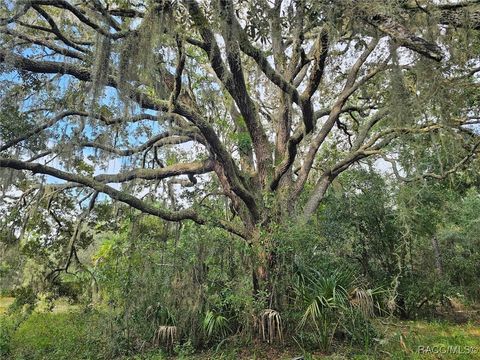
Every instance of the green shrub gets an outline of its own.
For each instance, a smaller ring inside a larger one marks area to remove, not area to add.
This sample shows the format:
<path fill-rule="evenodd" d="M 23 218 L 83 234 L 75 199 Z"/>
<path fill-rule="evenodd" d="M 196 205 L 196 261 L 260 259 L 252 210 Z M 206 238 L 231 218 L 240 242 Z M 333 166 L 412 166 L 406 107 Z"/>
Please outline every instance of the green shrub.
<path fill-rule="evenodd" d="M 34 307 L 35 303 L 37 299 L 36 295 L 32 287 L 28 286 L 20 287 L 14 290 L 12 294 L 15 298 L 13 303 L 9 309 L 10 312 L 14 312 L 22 309 L 26 309 L 30 312 Z"/>
<path fill-rule="evenodd" d="M 0 315 L 0 358 L 7 358 L 11 352 L 11 348 L 12 338 L 16 330 L 20 325 L 24 321 L 29 317 L 29 312 L 13 312 L 15 313 Z"/>
<path fill-rule="evenodd" d="M 102 349 L 102 338 L 98 332 L 98 316 L 93 314 L 69 313 L 33 313 L 29 318 L 22 323 L 20 325 L 11 338 L 10 350 L 13 359 L 35 360 L 52 359 L 60 360 L 65 359 L 104 359 L 105 355 Z"/>
<path fill-rule="evenodd" d="M 0 316 L 0 357 L 6 357 L 10 352 L 10 345 L 11 339 L 14 329 L 14 324 L 10 316 Z"/>

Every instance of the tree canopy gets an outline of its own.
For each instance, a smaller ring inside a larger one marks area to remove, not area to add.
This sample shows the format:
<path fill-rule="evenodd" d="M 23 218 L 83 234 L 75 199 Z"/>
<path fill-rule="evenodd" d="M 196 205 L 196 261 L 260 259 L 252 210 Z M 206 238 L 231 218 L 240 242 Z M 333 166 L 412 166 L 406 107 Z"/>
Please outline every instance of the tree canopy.
<path fill-rule="evenodd" d="M 0 133 L 0 166 L 2 179 L 2 198 L 6 204 L 26 209 L 40 199 L 48 199 L 49 207 L 66 196 L 77 200 L 84 217 L 102 195 L 170 222 L 190 221 L 222 228 L 259 247 L 259 264 L 268 264 L 272 228 L 287 220 L 307 221 L 315 213 L 335 179 L 349 168 L 375 163 L 391 170 L 401 181 L 427 178 L 442 179 L 462 169 L 477 155 L 480 143 L 475 127 L 480 118 L 479 64 L 480 46 L 480 5 L 475 1 L 442 2 L 424 1 L 296 1 L 94 0 L 75 2 L 65 0 L 4 1 L 1 11 L 0 59 L 2 75 Z M 434 160 L 421 163 L 416 155 L 420 153 Z M 267 277 L 261 265 L 255 279 Z"/>

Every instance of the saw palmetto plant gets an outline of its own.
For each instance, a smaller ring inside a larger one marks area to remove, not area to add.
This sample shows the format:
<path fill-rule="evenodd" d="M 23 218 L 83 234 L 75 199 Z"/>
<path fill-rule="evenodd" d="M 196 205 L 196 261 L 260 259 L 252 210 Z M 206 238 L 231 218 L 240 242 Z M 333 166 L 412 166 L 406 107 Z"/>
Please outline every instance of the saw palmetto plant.
<path fill-rule="evenodd" d="M 177 334 L 178 336 L 177 327 L 175 326 L 159 326 L 156 332 L 154 339 L 154 344 L 157 346 L 161 346 L 163 347 L 167 350 L 171 350 L 177 340 Z"/>
<path fill-rule="evenodd" d="M 319 346 L 326 351 L 329 349 L 336 331 L 340 324 L 346 321 L 346 317 L 354 310 L 358 309 L 362 314 L 368 315 L 373 314 L 373 303 L 372 298 L 367 290 L 360 289 L 357 285 L 359 281 L 350 270 L 341 268 L 330 272 L 323 273 L 313 269 L 307 269 L 299 275 L 296 290 L 297 295 L 302 307 L 301 317 L 299 323 L 299 329 L 301 329 L 313 332 Z"/>
<path fill-rule="evenodd" d="M 275 310 L 271 309 L 266 309 L 262 311 L 258 320 L 258 324 L 259 332 L 261 336 L 263 341 L 270 343 L 277 341 L 283 341 L 283 335 L 282 320 L 279 312 Z"/>
<path fill-rule="evenodd" d="M 203 329 L 208 340 L 217 339 L 223 340 L 227 337 L 231 330 L 230 326 L 230 322 L 228 318 L 219 313 L 217 313 L 211 310 L 208 310 L 205 315 L 203 322 Z"/>

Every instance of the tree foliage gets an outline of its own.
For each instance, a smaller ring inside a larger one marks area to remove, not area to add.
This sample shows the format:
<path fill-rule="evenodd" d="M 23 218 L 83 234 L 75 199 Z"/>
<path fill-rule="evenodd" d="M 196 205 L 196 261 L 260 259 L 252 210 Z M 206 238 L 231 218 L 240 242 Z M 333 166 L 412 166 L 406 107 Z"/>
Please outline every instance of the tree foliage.
<path fill-rule="evenodd" d="M 107 303 L 122 315 L 114 319 L 128 348 L 138 348 L 137 339 L 168 343 L 169 351 L 182 336 L 197 345 L 205 341 L 217 341 L 236 331 L 252 335 L 266 313 L 291 332 L 302 310 L 320 322 L 330 299 L 323 285 L 328 276 L 312 283 L 307 310 L 301 307 L 294 284 L 307 265 L 318 271 L 343 266 L 357 273 L 360 284 L 382 284 L 395 308 L 412 315 L 459 289 L 474 299 L 479 294 L 470 288 L 478 273 L 476 252 L 478 176 L 467 168 L 478 166 L 480 103 L 479 89 L 480 7 L 476 1 L 438 2 L 434 1 L 186 0 L 93 0 L 74 2 L 67 0 L 6 1 L 0 7 L 0 192 L 1 234 L 1 274 L 15 274 L 18 285 L 42 291 L 44 277 L 55 284 L 57 294 L 77 293 Z M 422 278 L 431 283 L 441 277 L 437 292 L 420 293 L 415 287 Z M 330 328 L 321 331 L 324 348 L 335 331 Z M 350 290 L 343 286 L 342 311 L 346 312 Z M 332 310 L 332 324 L 339 319 L 337 310 Z M 364 321 L 354 313 L 348 322 Z M 432 265 L 439 273 L 424 272 Z M 463 266 L 457 277 L 452 269 Z"/>

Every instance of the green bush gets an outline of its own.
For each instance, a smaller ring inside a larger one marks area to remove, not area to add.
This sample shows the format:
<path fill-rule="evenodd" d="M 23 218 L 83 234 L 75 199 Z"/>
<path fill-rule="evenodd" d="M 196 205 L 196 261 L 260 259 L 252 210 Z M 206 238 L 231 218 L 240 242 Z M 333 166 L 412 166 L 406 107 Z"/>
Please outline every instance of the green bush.
<path fill-rule="evenodd" d="M 10 352 L 10 344 L 12 335 L 14 331 L 14 323 L 10 316 L 0 316 L 0 357 L 6 357 Z"/>
<path fill-rule="evenodd" d="M 28 319 L 22 322 L 11 338 L 10 349 L 12 359 L 36 360 L 45 359 L 54 359 L 58 360 L 67 359 L 105 359 L 106 357 L 103 351 L 102 344 L 102 338 L 97 330 L 99 318 L 96 314 L 66 313 L 33 313 Z"/>
<path fill-rule="evenodd" d="M 31 286 L 26 286 L 24 287 L 20 287 L 11 292 L 15 299 L 12 305 L 10 306 L 9 311 L 14 312 L 20 310 L 24 308 L 30 312 L 33 308 L 37 299 L 35 292 Z"/>
<path fill-rule="evenodd" d="M 11 312 L 10 314 L 6 314 L 0 315 L 0 359 L 6 358 L 10 355 L 11 351 L 12 338 L 16 330 L 20 325 L 24 321 L 29 317 L 30 313 L 17 311 L 18 312 Z"/>

